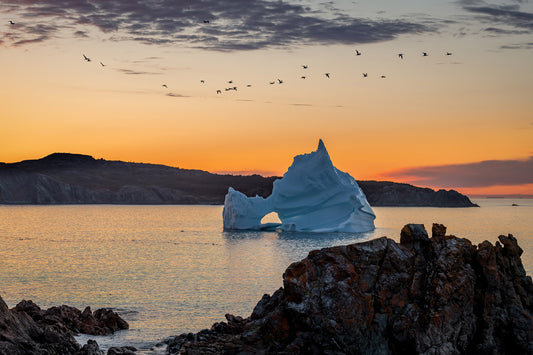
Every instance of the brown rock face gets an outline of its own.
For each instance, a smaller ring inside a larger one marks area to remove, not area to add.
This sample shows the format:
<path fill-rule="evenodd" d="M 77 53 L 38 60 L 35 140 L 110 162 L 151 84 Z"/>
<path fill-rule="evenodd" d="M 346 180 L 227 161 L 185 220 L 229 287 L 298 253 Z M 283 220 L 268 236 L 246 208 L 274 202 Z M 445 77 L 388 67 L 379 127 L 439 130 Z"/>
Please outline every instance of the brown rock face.
<path fill-rule="evenodd" d="M 226 316 L 228 322 L 217 323 L 210 329 L 196 334 L 180 335 L 169 341 L 169 352 L 174 353 L 196 354 L 205 353 L 233 353 L 348 354 L 533 354 L 533 282 L 525 273 L 520 258 L 522 252 L 513 236 L 500 236 L 496 245 L 485 242 L 476 247 L 466 239 L 445 235 L 446 226 L 433 225 L 433 237 L 429 238 L 424 226 L 411 224 L 402 228 L 400 245 L 385 237 L 364 243 L 329 248 L 310 252 L 307 258 L 288 267 L 283 276 L 285 286 L 272 296 L 264 295 L 249 318 Z"/>

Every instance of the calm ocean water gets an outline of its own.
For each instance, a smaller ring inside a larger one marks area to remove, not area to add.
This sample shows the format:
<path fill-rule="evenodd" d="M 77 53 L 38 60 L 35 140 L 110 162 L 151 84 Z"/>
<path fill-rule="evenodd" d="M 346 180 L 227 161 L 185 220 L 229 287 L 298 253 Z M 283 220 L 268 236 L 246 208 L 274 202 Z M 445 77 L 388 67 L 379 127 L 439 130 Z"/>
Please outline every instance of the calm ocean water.
<path fill-rule="evenodd" d="M 487 240 L 494 243 L 500 234 L 513 234 L 524 251 L 523 259 L 527 274 L 533 275 L 533 199 L 475 199 L 482 208 L 374 208 L 377 218 L 375 232 L 359 234 L 337 233 L 318 234 L 263 232 L 222 232 L 222 206 L 127 206 L 105 205 L 45 206 L 0 206 L 0 295 L 11 308 L 23 299 L 31 299 L 43 308 L 64 304 L 82 308 L 89 305 L 94 310 L 101 307 L 113 307 L 130 323 L 130 329 L 108 337 L 94 337 L 102 347 L 132 345 L 147 353 L 154 344 L 169 336 L 210 327 L 213 322 L 224 320 L 225 312 L 247 317 L 264 293 L 272 293 L 282 285 L 282 274 L 288 265 L 305 257 L 310 250 L 330 246 L 347 244 L 385 236 L 398 240 L 401 227 L 408 223 L 423 223 L 430 232 L 433 222 L 445 224 L 450 234 L 468 238 L 477 243 Z M 81 337 L 80 342 L 85 343 L 87 337 Z"/>

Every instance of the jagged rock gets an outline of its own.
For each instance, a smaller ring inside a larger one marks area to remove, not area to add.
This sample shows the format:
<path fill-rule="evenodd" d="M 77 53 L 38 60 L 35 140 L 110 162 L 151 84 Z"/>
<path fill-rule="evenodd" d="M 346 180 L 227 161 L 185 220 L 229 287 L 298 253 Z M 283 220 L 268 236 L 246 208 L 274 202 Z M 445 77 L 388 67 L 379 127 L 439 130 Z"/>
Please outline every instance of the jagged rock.
<path fill-rule="evenodd" d="M 89 339 L 85 345 L 81 348 L 82 349 L 75 354 L 78 355 L 103 355 L 104 353 L 102 350 L 101 351 L 97 342 L 91 339 Z"/>
<path fill-rule="evenodd" d="M 135 347 L 127 346 L 123 347 L 112 347 L 108 349 L 107 355 L 134 355 L 137 350 Z"/>
<path fill-rule="evenodd" d="M 411 224 L 403 227 L 399 244 L 385 237 L 358 244 L 327 248 L 310 252 L 308 257 L 289 266 L 283 275 L 284 287 L 271 296 L 264 295 L 249 318 L 226 316 L 228 322 L 215 323 L 211 330 L 193 334 L 182 334 L 167 341 L 169 353 L 192 354 L 213 353 L 368 354 L 533 354 L 533 285 L 531 277 L 527 276 L 520 260 L 522 251 L 513 235 L 501 236 L 494 246 L 487 241 L 475 247 L 469 240 L 445 235 L 446 227 L 434 224 L 431 239 L 422 225 Z"/>
<path fill-rule="evenodd" d="M 110 309 L 99 309 L 93 312 L 90 307 L 86 307 L 83 312 L 74 307 L 64 305 L 57 307 L 52 307 L 46 310 L 42 310 L 31 301 L 22 300 L 13 310 L 15 312 L 23 312 L 30 316 L 33 320 L 39 324 L 45 324 L 53 326 L 59 332 L 64 333 L 71 332 L 75 334 L 82 333 L 92 335 L 107 335 L 119 330 L 128 329 L 129 327 L 128 323 L 124 320 L 115 312 Z"/>
<path fill-rule="evenodd" d="M 47 310 L 43 310 L 30 300 L 23 300 L 17 306 L 10 310 L 0 296 L 0 355 L 35 355 L 39 354 L 56 355 L 102 355 L 97 343 L 91 340 L 81 348 L 72 335 L 82 333 L 94 335 L 101 335 L 110 334 L 117 330 L 128 328 L 128 324 L 116 313 L 108 309 L 99 309 L 93 313 L 88 306 L 83 312 L 75 308 L 65 305 L 58 307 L 52 307 Z M 124 348 L 120 354 L 127 354 Z"/>
<path fill-rule="evenodd" d="M 42 354 L 55 355 L 74 354 L 81 349 L 73 337 L 71 333 L 59 330 L 53 325 L 44 324 L 38 325 L 26 312 L 10 311 L 0 296 L 0 355 L 33 355 Z M 28 308 L 35 310 L 35 308 L 29 303 Z"/>

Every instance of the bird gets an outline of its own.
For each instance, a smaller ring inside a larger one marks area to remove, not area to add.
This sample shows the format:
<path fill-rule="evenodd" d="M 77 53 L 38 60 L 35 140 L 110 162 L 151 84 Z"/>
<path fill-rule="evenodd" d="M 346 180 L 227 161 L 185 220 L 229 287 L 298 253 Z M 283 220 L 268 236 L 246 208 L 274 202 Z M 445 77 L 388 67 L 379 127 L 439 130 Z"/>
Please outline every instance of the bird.
<path fill-rule="evenodd" d="M 308 65 L 302 65 L 303 70 L 304 69 L 307 69 L 308 67 Z"/>
<path fill-rule="evenodd" d="M 446 52 L 447 57 L 448 56 L 453 54 L 450 52 Z"/>
<path fill-rule="evenodd" d="M 237 91 L 237 87 L 235 86 L 231 88 L 235 91 Z"/>
<path fill-rule="evenodd" d="M 232 84 L 234 82 L 231 80 L 229 80 L 228 83 Z"/>
<path fill-rule="evenodd" d="M 325 76 L 328 78 L 330 78 L 330 73 L 325 73 Z"/>
<path fill-rule="evenodd" d="M 12 25 L 16 24 L 11 20 L 8 22 Z"/>
<path fill-rule="evenodd" d="M 361 55 L 361 51 L 360 53 L 356 48 L 356 54 L 357 56 Z"/>
<path fill-rule="evenodd" d="M 248 84 L 247 87 L 252 87 L 252 85 L 250 84 Z"/>
<path fill-rule="evenodd" d="M 424 56 L 428 56 L 427 52 L 422 52 L 423 57 Z"/>
<path fill-rule="evenodd" d="M 398 58 L 403 59 L 403 54 L 401 53 L 397 55 L 400 57 Z"/>
<path fill-rule="evenodd" d="M 105 66 L 101 61 L 100 63 L 103 68 Z"/>
<path fill-rule="evenodd" d="M 277 79 L 280 85 L 281 84 L 283 83 L 283 80 L 279 79 Z"/>
<path fill-rule="evenodd" d="M 86 54 L 83 54 L 84 60 L 87 60 L 85 61 L 89 62 L 92 60 L 88 57 L 84 55 Z"/>
<path fill-rule="evenodd" d="M 210 23 L 210 21 L 208 20 L 203 20 L 203 23 Z"/>
<path fill-rule="evenodd" d="M 386 78 L 386 76 L 385 75 L 381 75 L 381 78 Z"/>
<path fill-rule="evenodd" d="M 367 77 L 369 75 L 366 73 L 362 73 L 363 75 L 363 77 Z"/>
<path fill-rule="evenodd" d="M 301 76 L 301 79 L 306 79 L 306 76 Z"/>
<path fill-rule="evenodd" d="M 275 81 L 273 81 L 268 83 L 271 85 L 275 84 Z"/>
<path fill-rule="evenodd" d="M 165 84 L 162 84 L 162 87 L 168 88 L 169 87 Z"/>
<path fill-rule="evenodd" d="M 221 90 L 217 90 L 216 92 L 217 94 L 221 94 L 223 92 Z"/>
<path fill-rule="evenodd" d="M 205 81 L 204 80 L 200 80 L 201 83 L 205 83 Z"/>

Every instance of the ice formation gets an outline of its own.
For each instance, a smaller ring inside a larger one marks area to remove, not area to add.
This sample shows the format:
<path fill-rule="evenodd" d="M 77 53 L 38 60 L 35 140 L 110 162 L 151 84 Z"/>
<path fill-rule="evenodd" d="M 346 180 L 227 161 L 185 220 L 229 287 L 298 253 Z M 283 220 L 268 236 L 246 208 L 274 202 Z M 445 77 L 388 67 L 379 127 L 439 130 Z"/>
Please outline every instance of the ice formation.
<path fill-rule="evenodd" d="M 225 230 L 260 230 L 277 228 L 288 231 L 333 232 L 363 232 L 373 230 L 375 216 L 363 193 L 354 178 L 334 167 L 323 142 L 320 140 L 316 151 L 306 154 L 296 156 L 292 164 L 282 178 L 274 181 L 272 194 L 265 199 L 259 196 L 248 197 L 230 187 L 225 197 L 223 213 L 223 225 Z M 261 224 L 261 219 L 270 212 L 276 212 L 282 224 Z"/>

